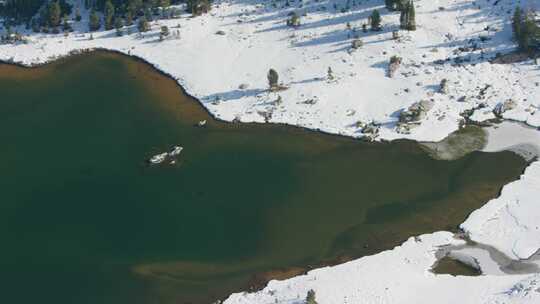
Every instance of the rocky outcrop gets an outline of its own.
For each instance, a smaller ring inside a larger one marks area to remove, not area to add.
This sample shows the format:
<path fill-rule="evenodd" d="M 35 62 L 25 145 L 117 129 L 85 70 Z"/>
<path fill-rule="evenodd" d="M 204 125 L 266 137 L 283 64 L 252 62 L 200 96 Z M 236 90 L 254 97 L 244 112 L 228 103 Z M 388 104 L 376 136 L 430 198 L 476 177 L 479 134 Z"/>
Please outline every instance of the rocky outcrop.
<path fill-rule="evenodd" d="M 502 115 L 506 112 L 516 108 L 517 106 L 517 102 L 511 99 L 509 99 L 504 102 L 500 103 L 494 108 L 493 113 L 498 117 L 502 117 Z"/>
<path fill-rule="evenodd" d="M 402 134 L 409 134 L 411 129 L 418 125 L 420 120 L 424 119 L 427 114 L 434 106 L 434 102 L 430 100 L 423 100 L 413 104 L 407 109 L 402 111 L 399 116 L 399 121 L 395 131 Z"/>
<path fill-rule="evenodd" d="M 380 125 L 374 122 L 372 122 L 363 126 L 362 131 L 361 131 L 367 139 L 372 140 L 376 139 L 378 137 L 379 133 Z"/>

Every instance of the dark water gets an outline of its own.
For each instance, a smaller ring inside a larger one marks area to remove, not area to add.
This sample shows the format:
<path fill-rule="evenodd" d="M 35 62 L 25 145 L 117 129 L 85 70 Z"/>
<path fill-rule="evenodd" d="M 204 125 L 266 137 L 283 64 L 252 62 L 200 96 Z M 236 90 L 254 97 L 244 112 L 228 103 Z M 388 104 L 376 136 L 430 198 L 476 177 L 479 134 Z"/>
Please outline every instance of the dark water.
<path fill-rule="evenodd" d="M 477 269 L 458 260 L 449 257 L 445 257 L 438 261 L 437 266 L 433 270 L 434 273 L 439 274 L 449 274 L 455 276 L 478 276 L 482 273 Z"/>
<path fill-rule="evenodd" d="M 411 235 L 456 227 L 470 212 L 497 195 L 502 185 L 516 179 L 527 164 L 512 153 L 485 154 L 475 153 L 453 162 L 432 160 L 414 143 L 371 144 L 282 126 L 238 125 L 210 121 L 206 129 L 192 127 L 197 121 L 209 118 L 197 103 L 183 95 L 173 81 L 158 74 L 146 65 L 119 55 L 96 53 L 31 70 L 0 65 L 0 241 L 0 303 L 91 303 L 112 304 L 209 302 L 230 292 L 249 288 L 249 282 L 260 282 L 277 274 L 272 270 L 315 265 L 321 262 L 360 256 L 391 248 Z M 146 157 L 180 143 L 185 149 L 176 166 L 147 167 L 144 162 Z"/>

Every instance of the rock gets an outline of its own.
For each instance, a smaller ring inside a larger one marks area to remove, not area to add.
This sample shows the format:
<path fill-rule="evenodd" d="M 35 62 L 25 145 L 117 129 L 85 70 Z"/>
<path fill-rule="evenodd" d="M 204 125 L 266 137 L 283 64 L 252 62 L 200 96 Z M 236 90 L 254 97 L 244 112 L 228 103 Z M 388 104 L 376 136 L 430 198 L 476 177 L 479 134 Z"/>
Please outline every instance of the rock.
<path fill-rule="evenodd" d="M 399 116 L 399 121 L 401 124 L 405 123 L 405 124 L 418 121 L 423 119 L 426 115 L 434 106 L 434 102 L 430 100 L 421 100 L 423 101 L 417 102 L 412 105 L 406 110 L 402 111 Z"/>
<path fill-rule="evenodd" d="M 249 84 L 245 83 L 241 83 L 243 84 L 240 84 L 238 88 L 241 90 L 244 90 L 248 88 L 249 86 Z"/>
<path fill-rule="evenodd" d="M 449 89 L 448 80 L 446 79 L 442 79 L 440 85 L 440 91 L 438 91 L 442 94 L 448 94 Z"/>
<path fill-rule="evenodd" d="M 363 45 L 363 41 L 359 39 L 356 39 L 352 41 L 352 49 L 358 49 L 362 47 Z"/>
<path fill-rule="evenodd" d="M 466 96 L 462 96 L 458 98 L 457 101 L 460 102 L 467 102 L 467 97 Z"/>
<path fill-rule="evenodd" d="M 362 132 L 368 139 L 373 140 L 378 136 L 380 127 L 381 126 L 374 122 L 370 122 L 372 123 L 367 124 L 363 127 Z"/>
<path fill-rule="evenodd" d="M 400 134 L 410 134 L 411 126 L 413 125 L 405 124 L 401 124 L 401 123 L 396 126 L 396 132 Z"/>
<path fill-rule="evenodd" d="M 221 30 L 219 30 L 215 33 L 218 35 L 226 35 L 225 31 Z"/>
<path fill-rule="evenodd" d="M 514 100 L 510 99 L 509 99 L 505 101 L 505 102 L 497 104 L 498 105 L 494 108 L 493 112 L 496 116 L 501 117 L 503 114 L 504 113 L 517 107 L 517 104 Z"/>
<path fill-rule="evenodd" d="M 397 59 L 395 60 L 391 60 L 391 61 L 388 68 L 388 76 L 392 79 L 396 72 L 399 68 L 401 64 L 401 59 Z"/>

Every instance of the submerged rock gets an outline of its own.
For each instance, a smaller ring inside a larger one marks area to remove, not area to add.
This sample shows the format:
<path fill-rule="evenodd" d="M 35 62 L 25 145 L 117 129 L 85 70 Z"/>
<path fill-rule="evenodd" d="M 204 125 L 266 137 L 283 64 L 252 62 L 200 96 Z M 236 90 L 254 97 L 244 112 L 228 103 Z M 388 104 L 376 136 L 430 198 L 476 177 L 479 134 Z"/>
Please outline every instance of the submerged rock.
<path fill-rule="evenodd" d="M 487 134 L 482 128 L 475 126 L 468 126 L 451 134 L 446 138 L 439 142 L 428 142 L 420 143 L 420 146 L 432 157 L 436 159 L 447 160 L 452 160 L 460 158 L 474 151 L 482 150 L 486 144 L 487 140 Z"/>

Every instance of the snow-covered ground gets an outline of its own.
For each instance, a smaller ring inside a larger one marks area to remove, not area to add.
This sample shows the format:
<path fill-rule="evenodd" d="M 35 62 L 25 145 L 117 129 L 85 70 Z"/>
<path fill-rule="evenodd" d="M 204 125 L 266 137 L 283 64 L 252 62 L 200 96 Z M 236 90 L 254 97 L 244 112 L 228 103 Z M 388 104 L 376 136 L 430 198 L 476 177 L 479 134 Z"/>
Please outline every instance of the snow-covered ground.
<path fill-rule="evenodd" d="M 160 69 L 176 78 L 186 91 L 197 98 L 216 117 L 227 120 L 285 123 L 351 136 L 362 136 L 362 123 L 376 122 L 381 125 L 379 139 L 408 138 L 423 141 L 438 141 L 457 129 L 463 110 L 484 106 L 472 116 L 476 121 L 493 118 L 492 110 L 509 99 L 515 100 L 515 107 L 502 115 L 540 127 L 540 90 L 537 67 L 530 61 L 511 65 L 492 64 L 487 61 L 499 53 L 507 53 L 514 49 L 509 22 L 513 7 L 521 1 L 511 0 L 416 0 L 418 30 L 414 32 L 400 31 L 400 39 L 392 40 L 392 31 L 399 29 L 399 13 L 388 13 L 382 0 L 364 0 L 350 1 L 350 9 L 342 13 L 341 9 L 346 7 L 347 0 L 320 0 L 288 1 L 292 6 L 281 9 L 286 1 L 276 1 L 278 8 L 273 7 L 273 1 L 251 0 L 217 0 L 212 13 L 191 19 L 186 15 L 178 19 L 154 21 L 152 31 L 139 35 L 134 25 L 127 29 L 131 34 L 117 37 L 114 30 L 87 34 L 87 17 L 74 25 L 76 31 L 65 38 L 63 34 L 30 34 L 27 44 L 0 45 L 0 59 L 26 64 L 43 63 L 77 50 L 93 48 L 111 49 L 143 58 Z M 416 128 L 405 134 L 395 131 L 399 113 L 420 100 L 432 100 L 435 104 Z M 362 29 L 373 9 L 380 9 L 383 20 L 383 31 L 363 33 Z M 268 92 L 266 73 L 271 68 L 276 69 L 287 91 Z M 394 55 L 402 57 L 404 61 L 393 79 L 387 76 L 389 58 Z M 286 27 L 285 22 L 290 11 L 301 14 L 301 26 L 297 28 Z M 171 36 L 163 42 L 158 41 L 160 24 L 171 27 Z M 356 36 L 365 44 L 359 49 L 352 52 L 351 43 Z M 448 79 L 447 94 L 438 92 L 442 79 Z M 333 72 L 333 81 L 326 76 L 329 66 Z M 81 6 L 83 1 L 73 0 Z"/>
<path fill-rule="evenodd" d="M 319 303 L 335 304 L 352 303 L 416 303 L 420 304 L 447 303 L 479 304 L 484 303 L 538 303 L 540 299 L 540 274 L 516 275 L 489 275 L 474 277 L 443 275 L 437 275 L 431 272 L 432 265 L 436 263 L 436 252 L 442 247 L 461 245 L 464 241 L 454 238 L 450 232 L 438 232 L 432 234 L 411 238 L 402 245 L 391 250 L 336 266 L 323 268 L 312 271 L 305 275 L 282 281 L 271 281 L 265 289 L 254 293 L 238 293 L 231 296 L 223 303 L 228 304 L 245 304 L 304 303 L 308 289 L 313 289 L 316 293 L 316 298 Z"/>
<path fill-rule="evenodd" d="M 30 34 L 26 43 L 0 45 L 0 59 L 30 65 L 44 63 L 80 50 L 99 48 L 114 50 L 142 58 L 172 76 L 216 117 L 228 120 L 286 123 L 348 136 L 362 136 L 363 123 L 375 122 L 380 126 L 379 139 L 407 138 L 422 141 L 439 141 L 458 128 L 463 110 L 476 109 L 470 119 L 482 121 L 494 118 L 493 110 L 498 109 L 503 117 L 540 127 L 540 70 L 531 61 L 501 65 L 488 62 L 499 53 L 507 53 L 513 50 L 509 20 L 515 4 L 538 5 L 538 1 L 500 0 L 416 0 L 418 31 L 412 32 L 400 31 L 400 39 L 392 39 L 392 31 L 397 30 L 399 15 L 385 11 L 382 0 L 352 0 L 350 9 L 341 12 L 347 1 L 313 0 L 290 1 L 292 7 L 275 9 L 272 1 L 252 0 L 217 0 L 212 13 L 199 17 L 157 21 L 152 23 L 152 31 L 139 36 L 134 25 L 125 31 L 130 33 L 118 38 L 114 30 L 87 34 L 87 17 L 74 25 L 76 32 L 69 35 Z M 485 275 L 478 277 L 435 275 L 431 271 L 441 249 L 464 245 L 464 241 L 446 231 L 412 238 L 394 249 L 336 266 L 314 270 L 305 275 L 282 281 L 272 281 L 262 292 L 234 294 L 225 301 L 229 304 L 303 303 L 308 289 L 315 289 L 319 303 L 540 303 L 540 274 L 523 273 L 511 276 L 490 260 L 490 255 L 478 248 L 457 250 L 454 254 L 468 256 L 477 260 Z M 526 259 L 540 249 L 539 217 L 540 162 L 534 162 L 520 179 L 506 186 L 500 196 L 472 214 L 461 226 L 471 239 L 496 250 L 510 260 Z M 488 130 L 489 141 L 485 151 L 496 151 L 510 146 L 532 153 L 539 152 L 538 130 L 516 128 L 504 125 Z M 433 106 L 410 132 L 398 132 L 396 127 L 401 111 L 422 100 L 433 101 Z M 360 29 L 375 7 L 382 12 L 383 32 L 364 32 Z M 266 74 L 270 68 L 276 69 L 287 90 L 269 93 Z M 388 61 L 393 54 L 402 57 L 403 62 L 393 79 L 387 76 Z M 302 15 L 300 28 L 290 28 L 285 25 L 287 14 L 294 11 Z M 164 41 L 159 42 L 159 25 L 169 25 L 172 35 Z M 351 43 L 356 36 L 363 41 L 363 47 L 352 52 Z M 447 78 L 447 88 L 441 93 L 440 82 Z M 326 74 L 329 66 L 333 72 L 331 78 Z M 276 1 L 278 8 L 286 1 Z"/>

